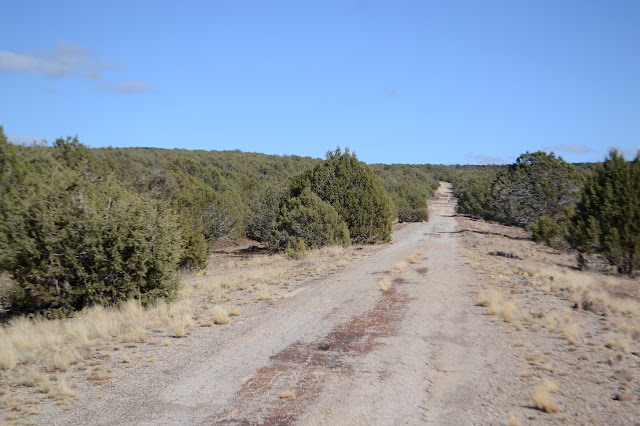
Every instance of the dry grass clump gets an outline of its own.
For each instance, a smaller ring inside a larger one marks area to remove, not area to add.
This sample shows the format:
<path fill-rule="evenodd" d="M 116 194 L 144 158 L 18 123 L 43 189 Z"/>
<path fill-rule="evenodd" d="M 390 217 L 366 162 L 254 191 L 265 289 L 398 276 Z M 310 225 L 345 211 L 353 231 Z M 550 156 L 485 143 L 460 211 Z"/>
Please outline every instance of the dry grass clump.
<path fill-rule="evenodd" d="M 64 372 L 68 370 L 72 365 L 76 364 L 83 359 L 76 349 L 72 346 L 68 346 L 56 351 L 52 352 L 46 363 L 46 370 L 49 372 L 59 371 Z"/>
<path fill-rule="evenodd" d="M 8 370 L 13 368 L 17 365 L 19 358 L 18 354 L 14 347 L 11 343 L 8 338 L 2 338 L 0 341 L 0 370 Z"/>
<path fill-rule="evenodd" d="M 489 315 L 498 315 L 501 311 L 501 306 L 504 301 L 501 293 L 493 287 L 489 287 L 480 293 L 477 303 L 478 306 L 483 306 L 487 308 Z"/>
<path fill-rule="evenodd" d="M 414 264 L 418 262 L 421 255 L 422 255 L 422 251 L 418 250 L 417 250 L 408 257 L 407 260 L 410 264 Z"/>
<path fill-rule="evenodd" d="M 63 379 L 59 381 L 57 386 L 56 386 L 48 393 L 49 397 L 59 402 L 65 403 L 77 396 L 77 392 L 70 388 L 66 380 Z"/>
<path fill-rule="evenodd" d="M 231 319 L 227 311 L 224 307 L 218 305 L 213 307 L 211 317 L 211 321 L 212 323 L 221 325 L 230 323 Z"/>
<path fill-rule="evenodd" d="M 271 301 L 275 300 L 271 292 L 268 288 L 264 288 L 258 292 L 257 296 L 256 296 L 258 300 L 265 301 Z"/>
<path fill-rule="evenodd" d="M 379 285 L 380 289 L 384 292 L 386 292 L 388 289 L 390 285 L 390 283 L 387 277 L 384 277 L 380 280 Z"/>
<path fill-rule="evenodd" d="M 510 426 L 520 426 L 521 424 L 519 419 L 514 416 L 511 416 L 508 420 L 507 424 Z"/>
<path fill-rule="evenodd" d="M 192 305 L 186 301 L 183 301 L 172 304 L 160 303 L 156 306 L 156 311 L 159 318 L 165 322 L 167 330 L 170 333 L 175 337 L 179 338 L 183 337 L 187 334 L 189 329 L 195 325 Z"/>
<path fill-rule="evenodd" d="M 620 353 L 628 353 L 630 344 L 629 340 L 626 336 L 622 335 L 618 335 L 615 337 L 609 337 L 606 341 L 604 345 L 607 348 L 612 349 Z"/>
<path fill-rule="evenodd" d="M 566 322 L 568 323 L 563 324 L 561 328 L 562 333 L 569 343 L 574 345 L 578 343 L 579 337 L 579 331 L 578 326 L 574 323 Z"/>
<path fill-rule="evenodd" d="M 226 307 L 226 309 L 228 313 L 229 316 L 239 316 L 241 311 L 239 307 L 237 306 L 232 306 L 230 307 Z"/>
<path fill-rule="evenodd" d="M 281 392 L 280 397 L 282 399 L 294 399 L 295 397 L 295 395 L 293 391 L 289 390 L 285 390 Z"/>
<path fill-rule="evenodd" d="M 512 323 L 519 319 L 520 315 L 520 308 L 517 303 L 513 301 L 509 301 L 504 304 L 500 312 L 501 315 L 507 322 Z"/>
<path fill-rule="evenodd" d="M 402 273 L 406 268 L 408 266 L 407 262 L 403 261 L 402 261 L 395 265 L 394 269 L 394 273 L 398 274 L 402 274 Z"/>
<path fill-rule="evenodd" d="M 534 390 L 533 400 L 536 407 L 542 411 L 549 413 L 554 413 L 559 411 L 559 406 L 554 402 L 552 394 L 558 393 L 558 386 L 553 382 L 547 379 L 546 379 L 537 386 Z"/>
<path fill-rule="evenodd" d="M 94 368 L 89 374 L 88 378 L 91 380 L 99 380 L 97 381 L 109 379 L 110 375 L 110 371 L 104 368 Z"/>
<path fill-rule="evenodd" d="M 47 394 L 53 389 L 53 383 L 48 376 L 43 376 L 38 379 L 40 380 L 37 380 L 37 387 L 39 392 Z"/>

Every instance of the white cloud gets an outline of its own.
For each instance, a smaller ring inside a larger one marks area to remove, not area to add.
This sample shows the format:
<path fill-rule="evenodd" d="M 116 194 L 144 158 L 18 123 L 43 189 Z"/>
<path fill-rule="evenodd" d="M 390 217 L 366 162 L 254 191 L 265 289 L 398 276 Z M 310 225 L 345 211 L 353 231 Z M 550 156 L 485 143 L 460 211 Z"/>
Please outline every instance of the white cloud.
<path fill-rule="evenodd" d="M 100 80 L 102 76 L 102 70 L 118 67 L 115 63 L 110 63 L 97 57 L 87 48 L 75 43 L 61 41 L 51 50 L 40 49 L 18 53 L 0 49 L 0 70 L 22 73 L 36 74 L 52 78 L 74 75 L 79 75 L 94 80 Z"/>
<path fill-rule="evenodd" d="M 569 144 L 565 145 L 560 145 L 546 146 L 541 148 L 545 151 L 552 152 L 565 152 L 576 153 L 580 154 L 585 153 L 592 152 L 592 149 L 584 145 L 574 144 Z"/>
<path fill-rule="evenodd" d="M 464 157 L 468 160 L 468 164 L 477 165 L 489 165 L 498 164 L 498 165 L 507 163 L 503 158 L 499 157 L 490 156 L 479 154 L 467 153 Z"/>
<path fill-rule="evenodd" d="M 147 85 L 143 83 L 137 81 L 129 80 L 122 80 L 117 82 L 103 86 L 102 91 L 120 92 L 118 93 L 133 94 L 137 93 L 150 92 L 154 90 Z"/>
<path fill-rule="evenodd" d="M 89 49 L 79 44 L 62 41 L 59 41 L 52 50 L 38 49 L 32 51 L 16 52 L 5 50 L 0 50 L 0 71 L 39 75 L 49 78 L 58 78 L 70 76 L 79 76 L 94 81 L 99 84 L 103 80 L 102 72 L 109 69 L 121 68 L 117 63 L 104 60 L 98 57 Z M 153 91 L 151 87 L 138 81 L 128 80 L 123 80 L 101 85 L 102 90 L 129 94 Z M 56 91 L 47 87 L 43 89 L 51 94 Z"/>

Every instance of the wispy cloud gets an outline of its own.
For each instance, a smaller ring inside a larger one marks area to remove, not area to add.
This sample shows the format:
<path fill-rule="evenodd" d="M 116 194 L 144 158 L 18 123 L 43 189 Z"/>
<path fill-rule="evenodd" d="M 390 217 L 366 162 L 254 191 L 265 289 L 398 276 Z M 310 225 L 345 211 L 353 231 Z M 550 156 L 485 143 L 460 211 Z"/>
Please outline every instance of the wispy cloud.
<path fill-rule="evenodd" d="M 392 97 L 396 95 L 397 94 L 396 90 L 384 90 L 384 94 L 388 97 Z"/>
<path fill-rule="evenodd" d="M 101 90 L 130 94 L 135 93 L 151 92 L 152 88 L 138 81 L 128 80 L 123 80 L 112 83 L 101 84 L 104 70 L 123 68 L 116 62 L 109 62 L 97 56 L 89 49 L 79 44 L 63 41 L 59 41 L 52 50 L 38 49 L 30 51 L 14 52 L 6 50 L 0 50 L 0 71 L 31 74 L 43 76 L 49 78 L 59 78 L 73 76 L 77 76 L 91 80 L 97 83 Z M 44 87 L 44 91 L 55 94 L 55 90 Z"/>
<path fill-rule="evenodd" d="M 464 156 L 468 163 L 474 165 L 504 164 L 508 163 L 503 158 L 499 157 L 490 156 L 479 154 L 468 153 L 464 155 Z"/>
<path fill-rule="evenodd" d="M 545 151 L 552 152 L 563 152 L 576 153 L 580 154 L 594 151 L 592 149 L 584 145 L 574 144 L 568 144 L 566 145 L 561 145 L 545 146 L 541 148 Z"/>
<path fill-rule="evenodd" d="M 103 86 L 101 90 L 111 92 L 117 92 L 127 94 L 131 94 L 148 92 L 152 92 L 153 90 L 151 87 L 145 84 L 138 81 L 128 80 L 122 80 L 117 82 Z"/>
<path fill-rule="evenodd" d="M 19 52 L 13 52 L 5 50 L 0 50 L 0 70 L 21 73 L 36 74 L 52 78 L 74 75 L 79 75 L 94 80 L 100 80 L 102 76 L 102 70 L 119 67 L 116 63 L 111 63 L 97 57 L 92 51 L 81 45 L 63 41 L 59 41 L 52 50 L 39 49 L 31 51 Z"/>

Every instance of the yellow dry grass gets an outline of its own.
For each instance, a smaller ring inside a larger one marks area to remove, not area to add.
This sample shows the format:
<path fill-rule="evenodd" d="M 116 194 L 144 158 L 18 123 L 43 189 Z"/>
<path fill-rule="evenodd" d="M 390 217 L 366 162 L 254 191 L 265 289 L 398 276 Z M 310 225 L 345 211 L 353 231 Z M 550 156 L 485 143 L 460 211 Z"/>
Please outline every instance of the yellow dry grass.
<path fill-rule="evenodd" d="M 58 382 L 57 386 L 53 387 L 48 393 L 49 397 L 59 402 L 65 403 L 69 400 L 76 397 L 77 393 L 70 387 L 65 379 L 63 379 Z"/>
<path fill-rule="evenodd" d="M 490 287 L 480 293 L 477 303 L 478 306 L 482 306 L 487 307 L 487 310 L 490 315 L 498 315 L 501 311 L 501 307 L 504 301 L 501 293 L 497 289 Z"/>
<path fill-rule="evenodd" d="M 417 250 L 408 257 L 407 260 L 410 264 L 414 264 L 418 262 L 423 251 Z"/>
<path fill-rule="evenodd" d="M 390 283 L 387 277 L 384 277 L 380 280 L 379 285 L 380 289 L 384 292 L 386 292 L 388 289 L 390 285 Z"/>
<path fill-rule="evenodd" d="M 104 368 L 94 368 L 89 374 L 89 379 L 94 380 L 105 380 L 109 378 L 110 376 L 110 371 Z"/>
<path fill-rule="evenodd" d="M 408 265 L 406 261 L 402 261 L 398 263 L 397 263 L 394 268 L 394 273 L 398 274 L 402 274 L 402 273 L 406 268 Z"/>
<path fill-rule="evenodd" d="M 557 393 L 558 387 L 555 383 L 549 380 L 545 379 L 543 382 L 536 386 L 534 390 L 533 399 L 535 406 L 542 411 L 549 413 L 554 413 L 559 411 L 559 407 L 554 400 L 552 394 Z"/>
<path fill-rule="evenodd" d="M 561 328 L 562 333 L 569 343 L 574 345 L 578 343 L 579 339 L 579 331 L 578 326 L 574 323 L 564 323 Z"/>
<path fill-rule="evenodd" d="M 230 323 L 231 319 L 227 311 L 224 307 L 218 305 L 213 307 L 211 315 L 211 321 L 212 323 L 221 325 Z"/>
<path fill-rule="evenodd" d="M 12 399 L 15 391 L 47 394 L 53 400 L 64 402 L 74 397 L 75 393 L 63 379 L 58 380 L 58 375 L 65 374 L 69 380 L 77 380 L 83 377 L 94 380 L 103 380 L 109 376 L 109 371 L 99 366 L 88 367 L 91 358 L 99 348 L 100 353 L 123 347 L 134 347 L 141 344 L 172 344 L 167 335 L 177 337 L 187 336 L 197 322 L 222 324 L 230 322 L 230 316 L 241 315 L 238 306 L 224 308 L 219 304 L 227 301 L 233 293 L 255 289 L 258 299 L 274 301 L 274 293 L 285 299 L 286 293 L 281 294 L 276 289 L 347 266 L 355 256 L 366 255 L 376 249 L 366 247 L 356 252 L 355 248 L 327 247 L 312 251 L 306 259 L 296 260 L 277 254 L 238 259 L 224 259 L 212 257 L 209 268 L 194 274 L 182 274 L 183 285 L 178 300 L 171 303 L 160 301 L 154 306 L 143 307 L 137 300 L 131 300 L 117 306 L 88 308 L 68 319 L 58 320 L 18 317 L 0 328 L 0 394 L 5 393 Z M 140 355 L 121 353 L 122 362 L 140 359 Z"/>
<path fill-rule="evenodd" d="M 281 392 L 280 397 L 282 399 L 293 399 L 295 398 L 295 394 L 293 391 L 289 390 L 285 390 Z"/>

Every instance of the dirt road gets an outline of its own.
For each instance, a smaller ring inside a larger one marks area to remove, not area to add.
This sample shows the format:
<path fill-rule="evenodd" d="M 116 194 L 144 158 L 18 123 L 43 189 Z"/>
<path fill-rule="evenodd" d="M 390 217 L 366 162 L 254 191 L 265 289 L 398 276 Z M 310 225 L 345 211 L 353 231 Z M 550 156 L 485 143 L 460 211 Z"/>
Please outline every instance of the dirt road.
<path fill-rule="evenodd" d="M 450 186 L 444 183 L 430 205 L 430 222 L 409 224 L 394 233 L 392 243 L 372 256 L 353 263 L 338 273 L 302 284 L 287 297 L 265 312 L 235 321 L 214 337 L 197 339 L 176 348 L 161 348 L 158 362 L 140 371 L 131 372 L 82 395 L 56 422 L 64 423 L 119 424 L 408 424 L 424 423 L 441 424 L 504 423 L 514 405 L 503 403 L 515 373 L 509 370 L 510 345 L 496 328 L 482 325 L 487 321 L 484 309 L 475 306 L 473 294 L 475 275 L 459 252 Z M 382 291 L 379 284 L 385 276 L 391 283 L 387 291 Z M 406 259 L 418 252 L 413 264 Z M 283 391 L 291 391 L 295 397 L 287 398 Z"/>

